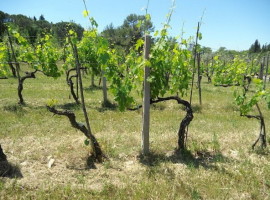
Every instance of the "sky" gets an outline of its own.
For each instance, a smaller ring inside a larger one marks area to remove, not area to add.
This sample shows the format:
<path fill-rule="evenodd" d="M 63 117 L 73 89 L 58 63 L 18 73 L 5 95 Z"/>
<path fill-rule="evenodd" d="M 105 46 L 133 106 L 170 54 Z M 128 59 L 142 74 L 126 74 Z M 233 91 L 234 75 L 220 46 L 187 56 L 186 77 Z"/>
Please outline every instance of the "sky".
<path fill-rule="evenodd" d="M 184 30 L 183 38 L 188 38 L 191 36 L 195 36 L 197 24 L 203 15 L 200 32 L 202 33 L 202 39 L 199 43 L 204 46 L 211 47 L 213 51 L 217 50 L 220 46 L 230 50 L 246 50 L 258 39 L 261 45 L 268 43 L 270 45 L 270 0 L 175 0 L 176 5 L 171 20 L 171 28 L 169 32 L 171 36 L 177 36 L 182 34 L 182 30 Z M 9 14 L 22 14 L 31 17 L 36 16 L 37 20 L 42 13 L 46 20 L 54 23 L 64 21 L 68 22 L 73 21 L 80 24 L 85 28 L 90 26 L 89 20 L 83 16 L 84 5 L 82 0 L 0 0 L 0 10 Z M 130 14 L 144 15 L 147 0 L 85 0 L 90 16 L 95 18 L 99 25 L 98 29 L 100 33 L 105 27 L 111 23 L 116 27 L 121 25 L 126 17 Z M 148 12 L 154 25 L 156 30 L 160 30 L 172 5 L 172 0 L 149 0 Z"/>

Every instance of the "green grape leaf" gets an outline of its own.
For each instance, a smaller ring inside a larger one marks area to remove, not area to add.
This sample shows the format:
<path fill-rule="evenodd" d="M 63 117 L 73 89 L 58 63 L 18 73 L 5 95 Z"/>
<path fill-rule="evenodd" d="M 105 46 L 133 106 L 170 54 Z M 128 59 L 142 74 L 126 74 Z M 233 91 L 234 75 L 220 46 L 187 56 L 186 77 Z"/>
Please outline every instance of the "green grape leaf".
<path fill-rule="evenodd" d="M 143 39 L 139 38 L 141 39 L 137 40 L 136 47 L 135 47 L 137 51 L 141 46 L 142 48 L 142 46 L 144 43 Z"/>
<path fill-rule="evenodd" d="M 87 138 L 85 141 L 84 139 L 84 143 L 87 147 L 90 143 L 88 139 Z"/>
<path fill-rule="evenodd" d="M 84 10 L 83 13 L 84 17 L 87 17 L 89 15 L 89 11 L 88 10 Z"/>
<path fill-rule="evenodd" d="M 146 16 L 146 21 L 149 21 L 151 18 L 150 14 L 146 14 L 145 18 Z"/>
<path fill-rule="evenodd" d="M 54 107 L 58 102 L 58 100 L 56 99 L 51 99 L 47 101 L 47 106 L 52 107 Z"/>
<path fill-rule="evenodd" d="M 138 23 L 136 26 L 139 30 L 141 27 L 142 21 L 140 19 Z"/>
<path fill-rule="evenodd" d="M 201 40 L 202 38 L 202 33 L 199 32 L 198 35 L 198 39 Z"/>

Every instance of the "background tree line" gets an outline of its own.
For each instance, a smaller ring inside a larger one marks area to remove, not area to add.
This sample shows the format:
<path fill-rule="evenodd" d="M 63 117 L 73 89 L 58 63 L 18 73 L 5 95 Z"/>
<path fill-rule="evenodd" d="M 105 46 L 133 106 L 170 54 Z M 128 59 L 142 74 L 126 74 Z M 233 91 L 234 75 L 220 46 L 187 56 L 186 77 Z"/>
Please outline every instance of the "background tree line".
<path fill-rule="evenodd" d="M 5 27 L 4 23 L 9 23 L 16 27 L 20 33 L 27 38 L 32 45 L 34 45 L 38 36 L 42 35 L 51 31 L 60 46 L 64 44 L 63 38 L 65 38 L 68 29 L 73 29 L 77 34 L 79 40 L 82 38 L 84 29 L 81 25 L 74 22 L 61 22 L 55 23 L 49 22 L 45 19 L 44 15 L 40 15 L 38 19 L 34 16 L 33 18 L 22 15 L 11 15 L 0 11 L 0 42 L 3 37 L 5 31 Z M 114 27 L 113 24 L 108 25 L 101 34 L 104 37 L 108 40 L 111 46 L 115 46 L 119 50 L 124 52 L 128 52 L 130 48 L 135 44 L 138 39 L 143 37 L 145 31 L 152 32 L 154 28 L 152 22 L 148 21 L 144 24 L 140 26 L 137 25 L 146 19 L 144 15 L 129 14 L 131 15 L 127 16 L 122 25 L 118 27 Z"/>
<path fill-rule="evenodd" d="M 18 30 L 22 35 L 26 36 L 30 43 L 34 45 L 38 37 L 51 31 L 60 46 L 64 44 L 63 37 L 64 39 L 68 29 L 73 29 L 77 34 L 79 40 L 82 38 L 84 29 L 81 25 L 74 22 L 60 22 L 56 23 L 48 22 L 42 13 L 38 19 L 34 16 L 33 18 L 22 15 L 11 15 L 0 11 L 0 40 L 1 42 L 5 31 L 4 23 L 12 22 L 12 23 Z M 129 14 L 124 20 L 122 25 L 115 27 L 112 23 L 106 26 L 104 30 L 100 34 L 108 40 L 111 47 L 113 47 L 120 51 L 124 53 L 128 53 L 130 48 L 134 45 L 139 38 L 143 38 L 143 36 L 146 31 L 149 33 L 153 32 L 154 28 L 153 24 L 150 20 L 146 20 L 144 15 Z M 262 53 L 270 51 L 270 44 L 265 44 L 261 46 L 258 39 L 249 47 L 248 53 Z M 229 55 L 237 53 L 235 51 L 227 50 L 225 47 L 220 47 L 217 52 L 222 52 L 226 51 Z M 201 47 L 201 51 L 205 53 L 210 53 L 212 52 L 211 48 L 207 47 Z M 178 42 L 175 38 L 171 38 L 172 47 Z M 140 26 L 137 25 L 143 21 L 147 22 Z"/>
<path fill-rule="evenodd" d="M 43 15 L 41 15 L 38 19 L 34 16 L 33 18 L 24 16 L 25 15 L 18 14 L 20 15 L 10 15 L 1 11 L 0 12 L 0 42 L 2 39 L 5 31 L 5 27 L 4 23 L 8 23 L 14 26 L 20 33 L 21 34 L 27 38 L 32 45 L 34 45 L 36 41 L 37 38 L 41 35 L 43 35 L 51 31 L 57 40 L 58 44 L 61 45 L 63 44 L 63 39 L 65 36 L 69 28 L 71 28 L 75 31 L 76 31 L 78 38 L 81 39 L 83 35 L 84 28 L 79 24 L 72 22 L 61 22 L 55 23 L 55 24 L 47 21 Z"/>
<path fill-rule="evenodd" d="M 262 48 L 258 40 L 257 38 L 255 41 L 251 46 L 249 50 L 249 53 L 257 53 L 270 51 L 270 44 L 266 44 L 262 45 Z"/>

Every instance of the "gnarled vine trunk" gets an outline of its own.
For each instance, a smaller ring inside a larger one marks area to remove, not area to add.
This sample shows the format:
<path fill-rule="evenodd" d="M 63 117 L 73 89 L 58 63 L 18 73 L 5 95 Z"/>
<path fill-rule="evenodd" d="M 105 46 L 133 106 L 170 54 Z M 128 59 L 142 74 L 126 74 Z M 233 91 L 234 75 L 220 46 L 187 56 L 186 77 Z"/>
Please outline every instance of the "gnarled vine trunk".
<path fill-rule="evenodd" d="M 91 144 L 93 152 L 93 155 L 94 159 L 100 162 L 101 162 L 104 155 L 102 152 L 100 147 L 96 139 L 92 133 L 89 121 L 88 116 L 86 109 L 84 98 L 83 86 L 82 82 L 81 71 L 80 72 L 81 66 L 79 60 L 79 58 L 76 44 L 73 44 L 69 35 L 69 41 L 72 47 L 75 58 L 76 64 L 76 69 L 78 77 L 79 89 L 80 87 L 81 104 L 85 119 L 86 124 L 86 128 L 83 124 L 79 124 L 78 128 L 82 127 L 81 131 L 84 131 L 86 137 L 90 139 Z M 69 116 L 71 115 L 67 115 L 65 116 Z M 69 119 L 71 120 L 70 116 Z"/>
<path fill-rule="evenodd" d="M 1 143 L 0 146 L 0 162 L 3 161 L 7 161 L 7 158 L 3 151 L 2 146 L 1 148 Z"/>
<path fill-rule="evenodd" d="M 258 137 L 254 143 L 253 142 L 252 149 L 254 149 L 256 145 L 260 140 L 261 142 L 261 148 L 265 148 L 267 144 L 266 141 L 266 133 L 264 117 L 263 116 L 259 106 L 257 102 L 256 105 L 256 106 L 259 113 L 259 115 L 242 115 L 240 116 L 244 116 L 248 118 L 254 118 L 260 120 L 260 132 Z"/>
<path fill-rule="evenodd" d="M 79 97 L 75 92 L 74 89 L 74 84 L 72 80 L 72 78 L 77 78 L 78 81 L 78 74 L 72 75 L 69 74 L 73 71 L 74 71 L 78 70 L 75 68 L 71 68 L 73 69 L 69 69 L 66 74 L 66 79 L 68 86 L 69 84 L 71 94 L 73 98 L 77 104 L 80 104 Z M 79 68 L 85 70 L 87 69 L 84 67 Z M 78 90 L 78 88 L 76 89 Z M 78 91 L 76 92 L 78 93 Z"/>
<path fill-rule="evenodd" d="M 76 104 L 80 104 L 78 96 L 75 94 L 74 88 L 74 84 L 72 80 L 73 79 L 71 78 L 78 77 L 76 73 L 75 75 L 70 76 L 68 79 L 68 84 L 70 87 L 70 91 L 74 100 L 75 100 Z"/>
<path fill-rule="evenodd" d="M 185 106 L 186 111 L 186 115 L 182 121 L 181 121 L 178 133 L 178 148 L 180 151 L 185 149 L 186 137 L 187 130 L 186 130 L 191 121 L 192 121 L 193 117 L 193 112 L 191 106 L 189 102 L 179 98 L 178 96 L 170 96 L 172 97 L 160 98 L 160 97 L 156 100 L 151 100 L 150 104 L 163 101 L 172 100 L 176 100 L 178 104 L 181 104 Z"/>
<path fill-rule="evenodd" d="M 23 104 L 21 105 L 25 104 L 22 94 L 23 89 L 23 85 L 24 81 L 28 78 L 36 78 L 35 75 L 35 74 L 38 70 L 33 71 L 35 72 L 26 72 L 26 75 L 20 78 L 19 77 L 18 92 L 19 100 L 19 104 Z"/>
<path fill-rule="evenodd" d="M 95 153 L 95 159 L 100 162 L 101 162 L 104 155 L 98 142 L 94 135 L 88 131 L 87 127 L 83 124 L 79 122 L 76 121 L 76 117 L 74 113 L 72 111 L 68 110 L 61 111 L 56 109 L 53 107 L 51 107 L 47 106 L 48 110 L 53 113 L 58 115 L 62 115 L 67 116 L 72 126 L 73 127 L 79 130 L 84 133 L 85 136 L 89 139 L 90 139 L 93 145 L 93 150 Z"/>
<path fill-rule="evenodd" d="M 183 150 L 185 149 L 187 129 L 188 126 L 193 119 L 193 112 L 191 106 L 191 105 L 189 102 L 182 99 L 177 96 L 169 96 L 171 97 L 167 97 L 163 98 L 159 97 L 155 100 L 151 99 L 150 102 L 150 104 L 152 104 L 164 101 L 172 100 L 176 100 L 178 104 L 181 104 L 185 106 L 186 111 L 186 115 L 182 121 L 181 120 L 180 126 L 178 132 L 178 150 L 182 151 Z M 143 107 L 141 105 L 135 108 L 130 108 L 127 110 L 137 110 Z"/>

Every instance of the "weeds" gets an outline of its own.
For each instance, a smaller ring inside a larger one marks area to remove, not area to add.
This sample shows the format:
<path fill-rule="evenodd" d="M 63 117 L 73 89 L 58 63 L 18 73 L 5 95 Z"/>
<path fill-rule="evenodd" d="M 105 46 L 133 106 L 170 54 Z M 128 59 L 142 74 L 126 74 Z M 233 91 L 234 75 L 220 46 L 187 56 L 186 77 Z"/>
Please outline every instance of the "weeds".
<path fill-rule="evenodd" d="M 141 149 L 141 110 L 135 112 L 131 111 L 119 112 L 109 93 L 107 93 L 112 105 L 106 106 L 102 104 L 102 88 L 86 88 L 86 104 L 92 128 L 108 158 L 104 163 L 89 167 L 91 163 L 85 163 L 89 150 L 84 144 L 85 137 L 69 126 L 68 120 L 53 115 L 46 111 L 45 105 L 48 99 L 57 99 L 62 109 L 70 109 L 74 111 L 80 122 L 84 116 L 69 97 L 69 90 L 63 77 L 53 80 L 38 75 L 36 82 L 29 81 L 25 83 L 24 94 L 26 98 L 26 106 L 17 105 L 16 79 L 1 80 L 0 89 L 0 136 L 1 144 L 11 163 L 17 163 L 24 177 L 20 179 L 0 178 L 0 198 L 9 199 L 174 199 L 268 199 L 270 192 L 270 159 L 269 148 L 252 151 L 250 146 L 257 134 L 257 123 L 240 117 L 232 103 L 233 99 L 232 90 L 228 88 L 218 88 L 202 82 L 203 106 L 198 106 L 196 92 L 193 99 L 194 119 L 190 125 L 186 150 L 180 153 L 175 150 L 177 146 L 177 132 L 179 124 L 185 113 L 180 106 L 173 102 L 162 103 L 151 107 L 150 138 L 150 154 L 146 156 L 139 154 Z M 265 115 L 266 129 L 270 131 L 270 113 L 263 107 Z M 55 160 L 55 164 L 49 169 L 47 165 L 50 154 Z"/>

